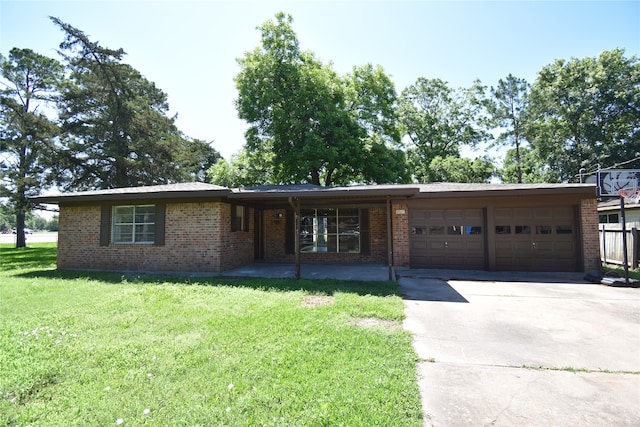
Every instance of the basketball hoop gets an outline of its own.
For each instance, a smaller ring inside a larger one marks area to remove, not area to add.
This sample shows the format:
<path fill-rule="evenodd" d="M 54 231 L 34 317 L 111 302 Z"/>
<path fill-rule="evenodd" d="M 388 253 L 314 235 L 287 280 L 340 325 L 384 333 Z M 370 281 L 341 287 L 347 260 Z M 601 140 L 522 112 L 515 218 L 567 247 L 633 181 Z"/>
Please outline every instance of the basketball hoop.
<path fill-rule="evenodd" d="M 640 187 L 634 186 L 629 186 L 631 187 L 627 187 L 619 189 L 617 191 L 620 197 L 625 199 L 632 198 L 635 196 L 639 196 L 640 194 Z"/>

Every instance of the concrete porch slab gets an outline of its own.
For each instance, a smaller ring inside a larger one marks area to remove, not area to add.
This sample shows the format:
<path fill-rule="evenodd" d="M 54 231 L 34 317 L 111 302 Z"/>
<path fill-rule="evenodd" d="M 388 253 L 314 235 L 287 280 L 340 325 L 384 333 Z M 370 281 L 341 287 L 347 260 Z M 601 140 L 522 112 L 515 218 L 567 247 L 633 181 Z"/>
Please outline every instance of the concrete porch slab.
<path fill-rule="evenodd" d="M 389 280 L 389 273 L 388 266 L 377 264 L 301 264 L 301 278 L 306 279 L 330 279 L 350 281 L 385 281 Z M 267 278 L 295 278 L 295 264 L 259 263 L 254 263 L 254 264 L 223 272 L 221 275 L 225 277 L 244 277 Z"/>

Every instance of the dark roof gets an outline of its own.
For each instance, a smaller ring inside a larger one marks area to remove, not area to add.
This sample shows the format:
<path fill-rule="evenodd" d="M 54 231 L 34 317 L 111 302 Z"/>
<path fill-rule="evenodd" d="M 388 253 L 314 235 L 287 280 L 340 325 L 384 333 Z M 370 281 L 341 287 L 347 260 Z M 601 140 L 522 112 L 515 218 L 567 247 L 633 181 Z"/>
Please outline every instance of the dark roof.
<path fill-rule="evenodd" d="M 218 196 L 226 195 L 231 192 L 228 188 L 215 185 L 198 182 L 190 182 L 188 183 L 183 183 L 160 185 L 118 188 L 65 193 L 34 197 L 31 197 L 30 200 L 41 203 L 56 203 L 68 201 L 96 201 L 130 199 L 134 198 L 139 199 L 185 198 L 189 197 Z"/>
<path fill-rule="evenodd" d="M 612 198 L 602 202 L 598 203 L 598 211 L 604 211 L 619 210 L 621 206 L 620 203 L 620 199 L 616 197 L 617 198 Z M 634 195 L 626 198 L 624 203 L 625 209 L 636 209 L 640 208 L 640 195 Z"/>
<path fill-rule="evenodd" d="M 474 184 L 452 183 L 361 185 L 339 187 L 323 187 L 312 185 L 263 186 L 231 189 L 224 187 L 203 183 L 182 183 L 176 184 L 121 188 L 70 193 L 33 197 L 32 201 L 42 203 L 55 203 L 66 202 L 144 199 L 225 197 L 238 200 L 270 200 L 294 198 L 374 198 L 383 199 L 387 196 L 405 198 L 458 197 L 462 196 L 471 197 L 562 194 L 578 194 L 588 198 L 595 198 L 596 188 L 594 184 Z"/>
<path fill-rule="evenodd" d="M 342 187 L 294 186 L 272 186 L 234 189 L 231 197 L 256 199 L 263 198 L 312 197 L 360 197 L 375 196 L 380 197 L 389 196 L 423 198 L 436 197 L 457 197 L 463 195 L 471 196 L 500 195 L 531 194 L 582 194 L 586 196 L 596 198 L 596 186 L 592 184 L 484 184 L 462 183 L 431 183 L 429 184 L 397 184 L 361 185 Z"/>
<path fill-rule="evenodd" d="M 285 199 L 290 197 L 295 198 L 299 198 L 303 197 L 314 198 L 359 197 L 372 197 L 398 196 L 402 197 L 411 196 L 418 193 L 418 189 L 416 185 L 367 185 L 336 187 L 326 187 L 311 185 L 284 185 L 282 186 L 273 186 L 242 188 L 232 189 L 233 193 L 231 197 L 237 199 L 275 199 L 280 198 Z"/>
<path fill-rule="evenodd" d="M 420 184 L 420 197 L 442 197 L 444 192 L 453 198 L 462 195 L 473 196 L 471 195 L 484 196 L 492 195 L 501 196 L 520 195 L 524 194 L 531 195 L 562 194 L 581 194 L 588 197 L 596 198 L 596 188 L 595 184 L 526 184 L 478 183 L 432 183 L 428 184 Z"/>

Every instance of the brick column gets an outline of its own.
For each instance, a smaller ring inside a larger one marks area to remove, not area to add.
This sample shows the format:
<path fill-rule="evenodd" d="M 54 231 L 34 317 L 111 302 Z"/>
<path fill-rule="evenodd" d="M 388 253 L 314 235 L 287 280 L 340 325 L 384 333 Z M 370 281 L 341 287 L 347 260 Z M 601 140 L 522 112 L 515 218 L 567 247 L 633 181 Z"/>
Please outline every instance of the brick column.
<path fill-rule="evenodd" d="M 391 206 L 392 226 L 393 244 L 393 264 L 397 267 L 410 267 L 409 228 L 409 216 L 408 205 L 405 203 L 392 203 Z"/>
<path fill-rule="evenodd" d="M 600 270 L 601 267 L 598 225 L 597 199 L 585 199 L 581 200 L 580 211 L 580 226 L 583 260 L 583 271 Z"/>

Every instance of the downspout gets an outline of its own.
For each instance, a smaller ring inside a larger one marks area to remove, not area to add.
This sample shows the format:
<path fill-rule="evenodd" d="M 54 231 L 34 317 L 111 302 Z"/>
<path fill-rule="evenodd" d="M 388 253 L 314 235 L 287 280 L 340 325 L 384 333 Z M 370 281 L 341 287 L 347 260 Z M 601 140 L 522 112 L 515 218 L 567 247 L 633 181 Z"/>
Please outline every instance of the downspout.
<path fill-rule="evenodd" d="M 299 218 L 300 214 L 300 209 L 299 200 L 297 197 L 295 204 L 291 196 L 287 199 L 294 212 L 294 237 L 295 267 L 295 278 L 298 279 L 300 278 L 300 249 L 299 251 L 300 243 L 300 222 Z"/>
<path fill-rule="evenodd" d="M 393 239 L 392 226 L 391 207 L 391 203 L 390 196 L 386 195 L 387 221 L 387 237 L 388 245 L 387 249 L 388 253 L 388 280 L 391 281 L 393 280 L 393 244 L 392 237 Z"/>

